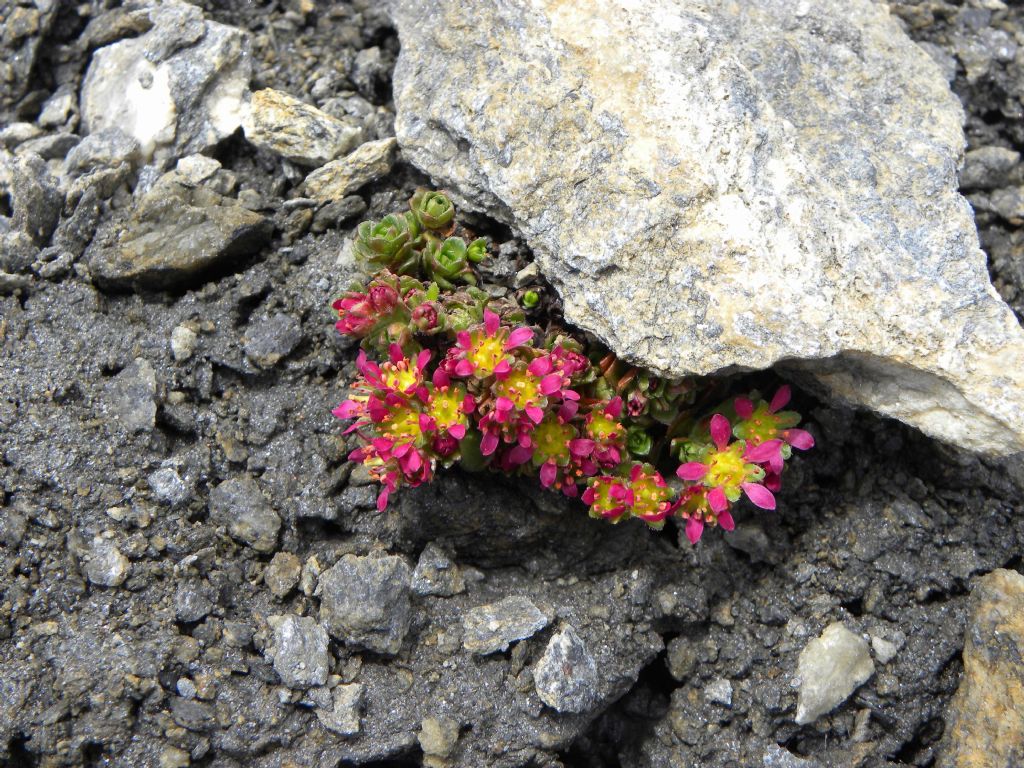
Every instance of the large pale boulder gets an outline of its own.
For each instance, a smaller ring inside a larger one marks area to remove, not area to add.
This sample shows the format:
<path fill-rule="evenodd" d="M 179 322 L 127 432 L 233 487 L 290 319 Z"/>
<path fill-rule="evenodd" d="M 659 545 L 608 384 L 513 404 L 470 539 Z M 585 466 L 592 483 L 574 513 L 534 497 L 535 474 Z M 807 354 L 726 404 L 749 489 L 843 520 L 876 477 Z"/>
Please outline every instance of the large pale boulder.
<path fill-rule="evenodd" d="M 116 127 L 138 142 L 144 159 L 167 160 L 206 150 L 231 134 L 241 126 L 252 68 L 248 34 L 236 28 L 205 20 L 199 8 L 179 0 L 163 0 L 147 6 L 151 28 L 139 37 L 121 40 L 97 50 L 92 57 L 80 94 L 81 115 L 86 134 Z"/>
<path fill-rule="evenodd" d="M 1024 331 L 990 284 L 969 207 L 957 191 L 957 172 L 964 150 L 960 106 L 935 63 L 905 36 L 882 4 L 864 0 L 727 0 L 616 0 L 597 4 L 548 0 L 491 0 L 455 5 L 388 0 L 402 46 L 395 74 L 396 132 L 405 156 L 460 199 L 520 229 L 564 303 L 567 320 L 602 337 L 620 356 L 671 376 L 764 368 L 780 362 L 809 373 L 834 394 L 980 452 L 1003 454 L 1024 450 Z"/>

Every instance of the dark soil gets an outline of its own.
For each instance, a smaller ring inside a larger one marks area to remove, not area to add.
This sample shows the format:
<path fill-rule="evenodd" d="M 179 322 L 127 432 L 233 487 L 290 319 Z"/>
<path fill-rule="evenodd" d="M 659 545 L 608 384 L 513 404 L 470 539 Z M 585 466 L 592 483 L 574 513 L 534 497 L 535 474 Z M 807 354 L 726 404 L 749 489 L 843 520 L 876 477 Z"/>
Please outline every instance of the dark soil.
<path fill-rule="evenodd" d="M 135 292 L 99 290 L 81 261 L 0 296 L 0 764 L 12 766 L 414 766 L 425 761 L 418 737 L 424 718 L 447 718 L 459 724 L 452 766 L 766 766 L 765 749 L 781 749 L 792 766 L 932 766 L 947 703 L 958 683 L 968 594 L 974 577 L 999 567 L 1022 569 L 1024 463 L 984 460 L 937 443 L 899 424 L 796 397 L 819 444 L 792 464 L 777 514 L 741 510 L 731 537 L 710 530 L 696 549 L 671 525 L 655 534 L 639 524 L 614 527 L 589 520 L 582 506 L 519 481 L 453 472 L 376 513 L 375 493 L 345 461 L 348 447 L 331 412 L 353 376 L 355 350 L 334 332 L 329 303 L 355 274 L 337 258 L 356 221 L 315 233 L 300 208 L 287 208 L 298 180 L 284 164 L 233 136 L 214 155 L 248 189 L 258 192 L 276 223 L 272 240 L 260 253 L 169 291 Z M 427 544 L 437 544 L 463 569 L 467 590 L 452 597 L 413 596 L 411 629 L 394 659 L 331 643 L 331 684 L 364 684 L 361 733 L 346 737 L 322 727 L 314 694 L 285 687 L 272 666 L 270 615 L 318 615 L 319 600 L 305 580 L 280 598 L 263 581 L 273 555 L 239 543 L 209 516 L 210 491 L 226 480 L 248 477 L 282 519 L 274 552 L 294 553 L 310 575 L 347 555 L 386 550 L 415 564 Z M 345 91 L 387 109 L 398 39 L 372 0 L 349 4 L 204 2 L 210 17 L 254 34 L 255 82 L 319 105 Z M 912 36 L 948 66 L 967 115 L 968 149 L 992 146 L 1024 151 L 1024 54 L 1008 55 L 1005 38 L 1024 46 L 1023 10 L 983 11 L 969 3 L 890 2 Z M 794 724 L 796 659 L 807 641 L 836 619 L 900 648 L 849 701 L 811 726 Z M 61 86 L 78 91 L 90 52 L 76 43 L 87 23 L 117 4 L 95 0 L 59 6 L 37 41 L 34 67 L 0 117 L 0 125 L 35 120 L 44 101 Z M 559 715 L 538 702 L 530 673 L 552 633 L 567 623 L 576 628 L 599 664 L 598 706 L 583 715 Z M 996 287 L 1021 318 L 1024 309 L 1024 239 L 1020 221 L 990 200 L 1024 182 L 1020 163 L 969 190 Z M 460 643 L 464 612 L 509 595 L 525 595 L 550 618 L 548 628 L 502 653 L 474 657 Z M 400 206 L 426 179 L 404 163 L 362 192 L 369 218 Z M 283 314 L 302 336 L 276 365 L 261 368 L 247 357 L 244 345 Z M 117 587 L 90 577 L 112 545 L 127 559 L 127 574 Z M 508 231 L 477 220 L 508 261 L 527 255 Z M 121 218 L 132 202 L 127 189 L 102 202 L 99 232 Z M 197 333 L 195 352 L 176 362 L 169 340 L 179 325 Z M 721 678 L 733 686 L 730 706 L 708 700 L 704 689 Z M 152 426 L 126 431 L 124 416 L 156 408 Z M 138 360 L 151 366 L 156 386 L 148 388 Z"/>

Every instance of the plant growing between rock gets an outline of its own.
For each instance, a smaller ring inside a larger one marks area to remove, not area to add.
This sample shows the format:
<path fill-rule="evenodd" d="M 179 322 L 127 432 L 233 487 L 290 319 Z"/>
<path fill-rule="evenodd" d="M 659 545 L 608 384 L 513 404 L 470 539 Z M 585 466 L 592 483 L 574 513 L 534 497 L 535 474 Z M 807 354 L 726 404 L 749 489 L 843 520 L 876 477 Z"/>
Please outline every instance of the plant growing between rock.
<path fill-rule="evenodd" d="M 354 254 L 379 271 L 334 302 L 339 333 L 361 340 L 356 379 L 347 398 L 334 411 L 360 443 L 348 458 L 363 463 L 382 486 L 377 505 L 381 511 L 401 485 L 414 487 L 431 481 L 437 469 L 459 464 L 465 468 L 535 476 L 543 486 L 583 500 L 593 517 L 616 522 L 635 517 L 658 529 L 670 515 L 683 519 L 688 540 L 696 544 L 706 526 L 735 527 L 730 508 L 744 496 L 758 508 L 773 510 L 785 463 L 794 449 L 811 449 L 814 437 L 797 427 L 800 415 L 784 409 L 791 395 L 785 385 L 767 403 L 755 392 L 713 404 L 719 384 L 694 380 L 668 381 L 632 367 L 592 343 L 581 342 L 550 318 L 541 318 L 539 292 L 527 289 L 518 304 L 480 291 L 474 266 L 487 256 L 486 239 L 469 237 L 456 220 L 454 205 L 444 193 L 418 190 L 410 202 L 410 210 L 358 225 Z M 526 324 L 527 310 L 540 325 L 541 329 Z M 661 474 L 675 463 L 674 476 Z"/>

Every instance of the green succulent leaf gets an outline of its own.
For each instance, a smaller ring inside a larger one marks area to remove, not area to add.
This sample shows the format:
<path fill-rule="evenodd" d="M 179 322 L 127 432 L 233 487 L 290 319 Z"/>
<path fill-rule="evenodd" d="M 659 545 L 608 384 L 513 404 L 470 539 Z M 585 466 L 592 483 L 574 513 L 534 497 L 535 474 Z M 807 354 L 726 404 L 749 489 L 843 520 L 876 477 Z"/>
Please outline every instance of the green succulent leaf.
<path fill-rule="evenodd" d="M 477 238 L 469 244 L 466 255 L 469 261 L 475 264 L 481 263 L 487 257 L 487 244 L 485 238 Z"/>
<path fill-rule="evenodd" d="M 446 230 L 452 223 L 455 215 L 455 208 L 449 197 L 440 192 L 426 190 L 421 188 L 417 190 L 410 201 L 410 207 L 415 218 L 424 229 L 438 231 Z"/>

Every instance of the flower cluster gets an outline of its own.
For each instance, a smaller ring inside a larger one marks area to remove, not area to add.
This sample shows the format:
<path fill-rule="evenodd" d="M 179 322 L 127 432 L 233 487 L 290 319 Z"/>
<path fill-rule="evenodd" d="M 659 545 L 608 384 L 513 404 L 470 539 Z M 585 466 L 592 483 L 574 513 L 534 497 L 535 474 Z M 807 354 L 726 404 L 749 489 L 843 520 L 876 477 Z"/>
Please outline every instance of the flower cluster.
<path fill-rule="evenodd" d="M 467 469 L 535 476 L 543 487 L 583 500 L 593 517 L 616 523 L 634 517 L 657 529 L 671 517 L 679 518 L 691 543 L 699 541 L 706 526 L 735 527 L 731 508 L 744 497 L 756 507 L 774 509 L 784 467 L 793 449 L 806 450 L 815 444 L 810 432 L 797 428 L 799 414 L 784 410 L 790 399 L 789 387 L 782 387 L 768 403 L 754 394 L 731 399 L 699 418 L 692 412 L 721 386 L 658 378 L 580 343 L 552 323 L 543 331 L 525 324 L 525 312 L 511 301 L 494 299 L 476 287 L 475 267 L 486 254 L 482 239 L 467 245 L 459 236 L 454 207 L 445 195 L 418 190 L 409 211 L 359 226 L 355 252 L 382 270 L 334 302 L 339 333 L 361 340 L 356 379 L 334 415 L 352 422 L 347 431 L 359 442 L 348 458 L 364 464 L 382 487 L 377 504 L 382 511 L 397 488 L 431 482 L 437 470 L 457 463 Z M 669 456 L 679 457 L 679 465 L 664 465 Z M 367 351 L 384 361 L 372 362 Z M 469 284 L 456 290 L 455 281 Z"/>

